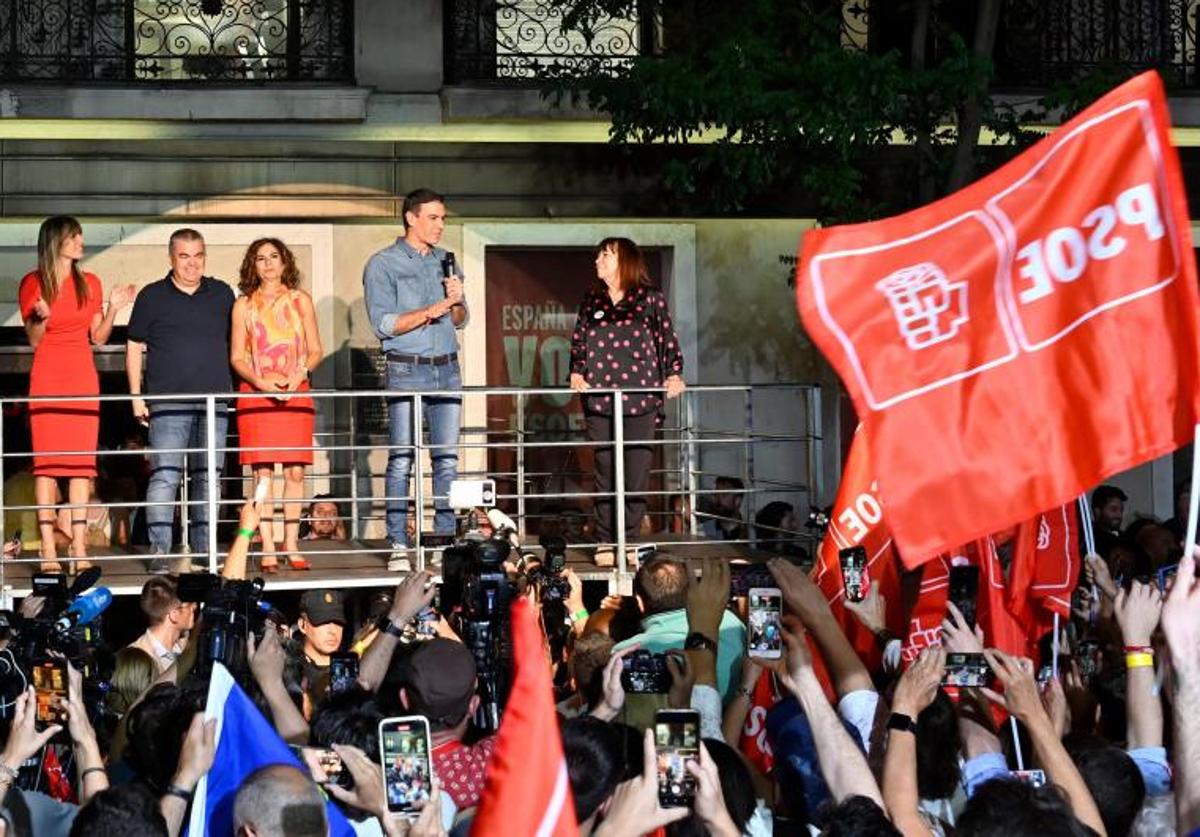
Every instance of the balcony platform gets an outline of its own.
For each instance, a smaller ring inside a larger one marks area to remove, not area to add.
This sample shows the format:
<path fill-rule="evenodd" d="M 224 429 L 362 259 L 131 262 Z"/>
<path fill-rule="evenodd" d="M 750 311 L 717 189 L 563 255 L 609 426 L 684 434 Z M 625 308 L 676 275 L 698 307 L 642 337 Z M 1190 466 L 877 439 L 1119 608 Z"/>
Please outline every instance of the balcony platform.
<path fill-rule="evenodd" d="M 301 542 L 301 553 L 306 555 L 313 569 L 307 571 L 281 570 L 274 574 L 263 576 L 266 590 L 296 590 L 330 588 L 394 587 L 401 575 L 386 570 L 390 547 L 385 540 L 342 541 L 311 540 Z M 91 550 L 92 562 L 104 572 L 99 584 L 109 588 L 114 595 L 137 595 L 148 578 L 148 556 L 143 549 L 104 547 Z M 663 534 L 648 542 L 657 544 L 659 553 L 682 559 L 698 560 L 713 557 L 753 561 L 765 560 L 772 555 L 741 544 L 689 539 L 685 536 Z M 4 560 L 2 581 L 16 598 L 30 594 L 32 576 L 38 569 L 38 558 L 26 552 L 19 560 Z M 599 568 L 592 562 L 592 549 L 570 548 L 567 552 L 567 564 L 585 581 L 607 581 L 615 590 L 616 570 Z M 430 549 L 427 554 L 430 568 L 436 573 L 440 565 L 440 549 Z M 251 553 L 249 578 L 259 575 L 256 555 Z M 189 559 L 176 559 L 177 570 L 187 571 Z M 527 540 L 531 547 L 536 545 L 536 537 Z M 229 545 L 222 545 L 223 554 Z M 205 571 L 198 565 L 195 571 Z"/>

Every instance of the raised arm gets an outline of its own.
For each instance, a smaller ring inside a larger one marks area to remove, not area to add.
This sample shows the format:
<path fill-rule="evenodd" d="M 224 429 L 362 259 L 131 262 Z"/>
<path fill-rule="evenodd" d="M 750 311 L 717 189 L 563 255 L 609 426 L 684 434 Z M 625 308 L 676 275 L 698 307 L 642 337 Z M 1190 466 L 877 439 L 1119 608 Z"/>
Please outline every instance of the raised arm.
<path fill-rule="evenodd" d="M 824 596 L 803 570 L 784 559 L 776 558 L 769 562 L 769 569 L 779 587 L 790 610 L 799 617 L 816 642 L 831 676 L 838 699 L 854 691 L 875 689 L 869 673 L 834 617 Z"/>
<path fill-rule="evenodd" d="M 894 729 L 889 727 L 883 774 L 883 793 L 889 813 L 896 827 L 908 837 L 925 837 L 931 833 L 920 814 L 919 807 L 920 796 L 918 787 L 916 737 L 915 729 Z M 893 700 L 893 714 L 905 716 L 914 726 L 921 712 L 933 702 L 936 697 L 945 668 L 945 650 L 941 648 L 927 648 L 902 676 L 896 688 Z"/>
<path fill-rule="evenodd" d="M 1162 613 L 1162 624 L 1171 656 L 1174 694 L 1172 705 L 1174 728 L 1174 769 L 1177 818 L 1176 834 L 1189 834 L 1200 827 L 1200 581 L 1196 577 L 1195 547 L 1191 547 L 1192 552 L 1181 561 L 1173 585 L 1166 598 Z"/>
<path fill-rule="evenodd" d="M 1127 749 L 1163 746 L 1163 711 L 1161 701 L 1157 693 L 1151 645 L 1152 636 L 1158 624 L 1163 604 L 1161 595 L 1155 586 L 1134 581 L 1129 591 L 1122 590 L 1116 595 L 1115 612 L 1126 651 L 1126 683 Z"/>
<path fill-rule="evenodd" d="M 781 677 L 784 686 L 797 698 L 810 724 L 822 774 L 836 803 L 855 795 L 865 796 L 883 807 L 883 799 L 863 753 L 846 732 L 837 714 L 826 698 L 823 690 L 812 668 L 812 662 L 801 626 L 796 618 L 788 616 L 785 620 L 783 636 L 787 651 L 787 673 Z"/>
<path fill-rule="evenodd" d="M 399 630 L 432 602 L 434 591 L 431 574 L 426 570 L 408 575 L 397 586 L 387 618 L 393 628 Z M 382 630 L 377 632 L 361 659 L 358 682 L 366 691 L 375 692 L 384 679 L 398 641 L 396 636 Z"/>
<path fill-rule="evenodd" d="M 1097 806 L 1077 768 L 1064 747 L 1054 726 L 1039 697 L 1031 660 L 1013 657 L 993 649 L 987 649 L 983 652 L 989 664 L 1004 688 L 1002 695 L 988 689 L 983 690 L 988 698 L 1005 708 L 1025 725 L 1031 737 L 1035 754 L 1048 779 L 1060 788 L 1065 794 L 1076 817 L 1100 835 L 1105 835 L 1106 831 Z"/>
<path fill-rule="evenodd" d="M 90 324 L 90 338 L 93 345 L 102 345 L 108 341 L 115 323 L 116 316 L 120 309 L 132 303 L 136 294 L 133 284 L 129 284 L 122 286 L 116 286 L 111 290 L 107 307 L 98 306 Z M 92 289 L 99 294 L 103 291 L 98 281 L 92 284 Z"/>
<path fill-rule="evenodd" d="M 444 299 L 430 305 L 401 311 L 395 288 L 395 282 L 378 260 L 372 259 L 364 268 L 364 297 L 370 323 L 380 339 L 411 332 L 450 312 L 456 303 L 450 299 Z M 460 309 L 465 317 L 465 309 Z"/>

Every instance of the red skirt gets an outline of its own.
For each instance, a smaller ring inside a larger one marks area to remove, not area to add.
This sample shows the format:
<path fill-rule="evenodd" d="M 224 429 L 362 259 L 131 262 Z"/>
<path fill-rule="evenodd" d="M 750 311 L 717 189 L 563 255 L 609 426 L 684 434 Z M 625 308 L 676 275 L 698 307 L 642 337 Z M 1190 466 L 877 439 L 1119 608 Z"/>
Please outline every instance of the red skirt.
<path fill-rule="evenodd" d="M 253 397 L 237 399 L 237 424 L 241 448 L 265 448 L 261 450 L 243 450 L 239 452 L 239 462 L 243 465 L 282 463 L 287 464 L 313 464 L 312 452 L 315 412 L 313 400 L 309 397 L 299 397 L 294 392 L 288 400 L 280 401 L 272 397 Z M 254 392 L 253 388 L 243 381 L 239 388 L 239 392 Z M 297 392 L 305 392 L 310 390 L 308 382 L 303 382 Z M 280 448 L 308 448 L 305 450 L 274 450 Z"/>
<path fill-rule="evenodd" d="M 40 476 L 89 478 L 97 475 L 96 455 L 99 424 L 99 403 L 95 401 L 33 402 L 29 409 L 34 474 Z M 99 393 L 99 383 L 90 345 L 85 342 L 68 346 L 45 338 L 35 351 L 31 372 L 29 394 L 33 396 L 50 395 L 95 395 Z M 43 455 L 40 451 L 80 451 L 84 453 L 61 455 Z"/>

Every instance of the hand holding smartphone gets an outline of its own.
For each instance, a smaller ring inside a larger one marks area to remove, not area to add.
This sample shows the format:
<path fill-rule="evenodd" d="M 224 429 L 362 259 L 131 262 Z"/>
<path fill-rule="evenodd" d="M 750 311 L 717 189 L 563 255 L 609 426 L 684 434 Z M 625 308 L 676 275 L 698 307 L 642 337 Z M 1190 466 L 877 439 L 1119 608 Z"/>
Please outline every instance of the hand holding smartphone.
<path fill-rule="evenodd" d="M 389 812 L 414 819 L 429 799 L 432 787 L 431 745 L 427 719 L 421 716 L 384 718 L 379 725 L 379 741 L 385 797 Z"/>
<path fill-rule="evenodd" d="M 977 605 L 979 576 L 979 567 L 971 565 L 961 565 L 951 567 L 949 575 L 949 599 L 958 609 L 964 618 L 968 630 L 973 632 L 976 624 Z"/>
<path fill-rule="evenodd" d="M 696 792 L 696 778 L 687 768 L 688 761 L 699 761 L 700 731 L 699 713 L 694 710 L 660 710 L 655 713 L 654 731 L 659 800 L 662 807 L 684 807 L 692 805 Z"/>
<path fill-rule="evenodd" d="M 755 658 L 775 660 L 781 658 L 783 649 L 782 632 L 782 593 L 777 587 L 756 587 L 749 590 L 748 630 L 747 634 L 749 655 Z"/>

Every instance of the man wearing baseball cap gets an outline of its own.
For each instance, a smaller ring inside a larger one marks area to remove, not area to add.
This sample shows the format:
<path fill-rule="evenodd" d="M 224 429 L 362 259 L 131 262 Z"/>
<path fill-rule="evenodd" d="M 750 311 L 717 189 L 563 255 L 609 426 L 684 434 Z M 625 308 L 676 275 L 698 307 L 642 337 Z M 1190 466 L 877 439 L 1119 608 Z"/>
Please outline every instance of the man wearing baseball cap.
<path fill-rule="evenodd" d="M 308 590 L 302 596 L 300 602 L 300 616 L 298 627 L 303 637 L 303 652 L 305 656 L 305 667 L 309 683 L 315 685 L 322 675 L 327 675 L 330 661 L 329 656 L 340 648 L 346 622 L 343 595 L 338 590 Z"/>
<path fill-rule="evenodd" d="M 463 740 L 479 702 L 476 692 L 476 667 L 471 653 L 462 643 L 439 637 L 420 643 L 400 661 L 399 699 L 406 712 L 425 716 L 429 722 L 433 749 L 432 756 L 433 766 L 444 791 L 450 795 L 459 810 L 475 807 L 483 790 L 486 770 L 495 748 L 495 736 L 489 736 L 470 746 L 464 745 Z"/>

